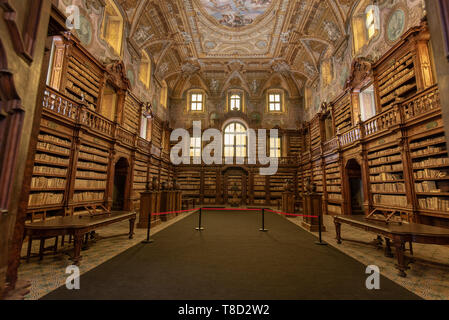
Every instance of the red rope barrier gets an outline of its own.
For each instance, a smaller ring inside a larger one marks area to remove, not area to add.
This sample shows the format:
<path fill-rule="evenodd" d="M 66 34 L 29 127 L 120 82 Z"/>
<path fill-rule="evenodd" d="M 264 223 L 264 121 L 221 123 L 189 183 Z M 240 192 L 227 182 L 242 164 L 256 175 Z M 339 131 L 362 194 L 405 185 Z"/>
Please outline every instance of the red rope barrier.
<path fill-rule="evenodd" d="M 263 209 L 253 209 L 235 208 L 203 208 L 203 210 L 209 210 L 214 211 L 212 210 L 223 211 L 260 211 Z"/>
<path fill-rule="evenodd" d="M 272 210 L 268 209 L 266 209 L 267 211 L 280 214 L 289 216 L 304 217 L 314 218 L 318 218 L 318 216 L 311 215 L 297 214 L 286 213 Z"/>
<path fill-rule="evenodd" d="M 176 213 L 174 214 L 178 213 L 189 212 L 197 210 L 199 210 L 199 208 L 195 208 L 197 209 L 183 210 L 177 211 L 165 212 L 157 213 L 153 213 L 150 215 L 155 216 L 166 215 Z"/>

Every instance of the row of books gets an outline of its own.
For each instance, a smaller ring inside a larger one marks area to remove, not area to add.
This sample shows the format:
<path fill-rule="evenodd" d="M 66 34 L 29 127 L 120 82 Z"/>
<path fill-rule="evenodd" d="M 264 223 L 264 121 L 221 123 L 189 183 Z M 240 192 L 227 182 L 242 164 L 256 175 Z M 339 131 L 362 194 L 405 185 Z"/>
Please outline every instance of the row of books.
<path fill-rule="evenodd" d="M 329 204 L 328 205 L 328 211 L 331 213 L 341 214 L 342 213 L 342 209 L 341 206 L 337 206 Z"/>
<path fill-rule="evenodd" d="M 387 183 L 383 184 L 374 184 L 371 186 L 371 190 L 374 192 L 405 192 L 405 184 L 403 183 Z"/>
<path fill-rule="evenodd" d="M 29 199 L 29 206 L 35 206 L 52 205 L 61 204 L 63 200 L 63 193 L 51 193 L 45 192 L 47 193 L 34 193 L 30 194 Z"/>
<path fill-rule="evenodd" d="M 64 179 L 53 178 L 49 179 L 44 177 L 33 177 L 31 183 L 31 188 L 65 188 L 66 182 L 66 180 Z"/>
<path fill-rule="evenodd" d="M 420 170 L 413 172 L 416 179 L 438 178 L 442 178 L 447 177 L 449 178 L 449 172 L 447 171 L 440 170 L 434 169 L 426 169 L 422 170 Z"/>
<path fill-rule="evenodd" d="M 37 148 L 41 150 L 54 151 L 63 154 L 69 155 L 70 153 L 70 149 L 69 149 L 55 145 L 50 143 L 42 142 L 38 142 L 37 144 Z"/>
<path fill-rule="evenodd" d="M 437 144 L 441 144 L 446 142 L 445 138 L 443 137 L 440 137 L 436 138 L 430 138 L 416 142 L 410 144 L 410 147 L 414 148 L 418 148 L 421 146 L 426 145 L 431 143 L 436 145 Z"/>
<path fill-rule="evenodd" d="M 35 159 L 38 161 L 42 161 L 56 164 L 63 165 L 68 165 L 69 163 L 69 159 L 56 157 L 43 153 L 36 153 Z"/>
<path fill-rule="evenodd" d="M 39 133 L 38 139 L 41 141 L 48 142 L 52 142 L 57 143 L 63 145 L 67 145 L 65 146 L 70 147 L 71 146 L 71 142 L 52 135 L 40 134 Z"/>
<path fill-rule="evenodd" d="M 106 188 L 106 181 L 102 180 L 83 180 L 77 179 L 75 182 L 75 188 Z"/>
<path fill-rule="evenodd" d="M 371 174 L 380 173 L 387 171 L 402 171 L 403 169 L 403 165 L 401 164 L 396 164 L 394 165 L 385 165 L 377 167 L 371 168 L 370 167 L 370 172 Z"/>
<path fill-rule="evenodd" d="M 80 151 L 79 156 L 84 159 L 106 163 L 108 163 L 108 158 L 100 156 L 99 155 L 82 152 L 81 153 Z"/>
<path fill-rule="evenodd" d="M 373 153 L 372 152 L 369 156 L 370 159 L 384 156 L 385 155 L 389 155 L 393 153 L 398 153 L 400 152 L 399 148 L 394 148 L 396 149 L 387 149 L 383 150 Z"/>
<path fill-rule="evenodd" d="M 84 145 L 83 146 L 82 144 L 81 151 L 91 153 L 98 153 L 104 156 L 104 157 L 108 157 L 109 153 L 103 150 L 91 147 Z"/>
<path fill-rule="evenodd" d="M 395 162 L 402 161 L 402 159 L 401 155 L 393 155 L 395 156 L 391 156 L 383 157 L 372 160 L 369 161 L 369 165 L 373 165 L 382 164 L 388 162 Z"/>
<path fill-rule="evenodd" d="M 339 186 L 327 186 L 327 191 L 330 192 L 341 192 L 341 187 Z"/>
<path fill-rule="evenodd" d="M 422 198 L 418 199 L 420 208 L 422 209 L 426 209 L 442 211 L 449 212 L 449 199 L 440 198 L 436 197 L 428 197 L 426 198 Z"/>
<path fill-rule="evenodd" d="M 381 194 L 376 194 L 374 195 L 373 196 L 373 200 L 375 204 L 398 207 L 406 207 L 407 205 L 407 200 L 406 196 L 385 195 Z"/>
<path fill-rule="evenodd" d="M 443 151 L 447 151 L 446 149 L 442 147 L 428 146 L 427 148 L 421 149 L 412 153 L 412 157 L 420 156 L 425 155 L 431 155 L 435 153 L 438 153 Z"/>
<path fill-rule="evenodd" d="M 105 180 L 107 179 L 107 175 L 105 174 L 89 171 L 77 171 L 77 178 L 85 178 L 92 179 Z"/>
<path fill-rule="evenodd" d="M 413 168 L 417 169 L 422 168 L 434 166 L 447 165 L 449 165 L 449 158 L 430 158 L 432 159 L 428 159 L 413 163 Z"/>
<path fill-rule="evenodd" d="M 93 163 L 92 162 L 78 161 L 78 167 L 80 167 L 82 169 L 89 169 L 96 170 L 105 171 L 107 170 L 107 166 L 105 166 Z"/>
<path fill-rule="evenodd" d="M 34 171 L 33 169 L 34 174 L 41 174 L 60 175 L 66 175 L 67 173 L 67 169 L 64 169 L 46 166 L 34 166 Z"/>
<path fill-rule="evenodd" d="M 402 180 L 402 175 L 400 174 L 395 174 L 384 172 L 383 172 L 378 175 L 371 175 L 370 177 L 370 181 L 373 182 L 394 181 L 395 180 Z"/>
<path fill-rule="evenodd" d="M 73 200 L 76 202 L 98 201 L 100 201 L 104 200 L 104 192 L 82 192 L 80 193 L 75 193 L 73 197 Z"/>
<path fill-rule="evenodd" d="M 329 194 L 328 195 L 328 199 L 333 200 L 342 200 L 342 195 L 340 194 L 331 193 Z"/>
<path fill-rule="evenodd" d="M 341 184 L 341 180 L 339 179 L 328 179 L 327 182 L 327 184 Z"/>

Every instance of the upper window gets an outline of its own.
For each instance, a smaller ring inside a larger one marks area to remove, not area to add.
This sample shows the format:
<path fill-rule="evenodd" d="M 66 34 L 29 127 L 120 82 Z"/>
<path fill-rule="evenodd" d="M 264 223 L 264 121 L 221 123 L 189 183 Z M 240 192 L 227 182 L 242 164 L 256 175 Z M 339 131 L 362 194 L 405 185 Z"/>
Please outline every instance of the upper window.
<path fill-rule="evenodd" d="M 376 115 L 375 98 L 374 89 L 373 85 L 372 85 L 367 88 L 361 91 L 359 95 L 360 103 L 361 117 L 362 121 L 365 121 L 375 116 Z"/>
<path fill-rule="evenodd" d="M 144 115 L 142 115 L 141 124 L 140 133 L 140 137 L 144 139 L 147 139 L 147 134 L 148 120 L 146 116 Z"/>
<path fill-rule="evenodd" d="M 160 105 L 164 107 L 165 108 L 167 107 L 168 95 L 168 89 L 167 85 L 165 81 L 163 81 L 162 84 L 162 86 L 160 94 Z"/>
<path fill-rule="evenodd" d="M 204 101 L 204 97 L 203 93 L 199 92 L 193 92 L 191 93 L 190 94 L 190 110 L 193 111 L 203 111 Z"/>
<path fill-rule="evenodd" d="M 370 40 L 373 38 L 378 34 L 380 22 L 379 21 L 379 9 L 376 5 L 371 5 L 366 8 L 365 14 L 366 12 L 366 26 L 367 30 L 368 40 Z"/>
<path fill-rule="evenodd" d="M 230 96 L 230 107 L 231 111 L 241 111 L 241 99 L 240 95 L 234 94 Z"/>
<path fill-rule="evenodd" d="M 369 43 L 372 39 L 376 38 L 379 33 L 380 29 L 380 22 L 379 7 L 376 5 L 369 5 L 365 7 L 367 1 L 361 2 L 361 6 L 359 6 L 352 18 L 353 39 L 354 49 L 355 54 L 359 53 L 362 48 Z"/>
<path fill-rule="evenodd" d="M 193 137 L 191 138 L 190 149 L 190 156 L 193 157 L 201 157 L 201 138 L 199 137 Z"/>
<path fill-rule="evenodd" d="M 106 4 L 105 9 L 103 22 L 101 32 L 102 37 L 114 50 L 117 55 L 121 56 L 122 49 L 123 27 L 124 25 L 123 18 L 119 10 L 115 4 L 113 0 L 106 0 Z"/>
<path fill-rule="evenodd" d="M 231 90 L 227 92 L 229 93 L 228 94 L 227 111 L 239 111 L 243 112 L 245 107 L 244 104 L 244 94 L 242 90 Z"/>
<path fill-rule="evenodd" d="M 271 138 L 270 136 L 270 157 L 273 158 L 280 158 L 281 156 L 281 138 Z"/>
<path fill-rule="evenodd" d="M 268 110 L 271 112 L 281 112 L 282 110 L 282 93 L 278 92 L 269 92 L 268 97 Z"/>
<path fill-rule="evenodd" d="M 241 124 L 237 122 L 233 122 L 227 126 L 224 131 L 225 132 L 224 139 L 224 156 L 228 158 L 238 157 L 241 158 L 245 157 L 247 153 L 247 131 L 245 127 Z"/>
<path fill-rule="evenodd" d="M 151 61 L 146 52 L 142 50 L 142 58 L 140 66 L 139 77 L 140 81 L 148 88 L 150 87 L 151 77 Z"/>

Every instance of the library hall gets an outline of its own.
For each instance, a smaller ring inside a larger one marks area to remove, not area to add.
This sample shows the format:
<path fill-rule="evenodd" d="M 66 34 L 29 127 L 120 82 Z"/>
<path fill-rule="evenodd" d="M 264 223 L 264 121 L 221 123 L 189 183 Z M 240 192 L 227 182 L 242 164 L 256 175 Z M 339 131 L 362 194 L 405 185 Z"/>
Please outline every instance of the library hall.
<path fill-rule="evenodd" d="M 18 300 L 144 300 L 147 311 L 161 311 L 168 319 L 211 318 L 249 315 L 280 320 L 279 310 L 300 310 L 302 301 L 361 300 L 449 300 L 449 0 L 0 0 L 0 299 L 6 304 Z M 301 304 L 278 307 L 291 300 Z"/>

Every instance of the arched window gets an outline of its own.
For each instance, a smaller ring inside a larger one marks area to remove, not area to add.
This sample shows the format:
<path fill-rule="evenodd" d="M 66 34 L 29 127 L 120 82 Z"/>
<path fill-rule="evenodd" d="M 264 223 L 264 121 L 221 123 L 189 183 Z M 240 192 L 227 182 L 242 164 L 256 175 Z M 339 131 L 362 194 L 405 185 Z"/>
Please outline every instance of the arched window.
<path fill-rule="evenodd" d="M 376 38 L 379 33 L 380 29 L 380 18 L 379 7 L 376 5 L 368 5 L 366 0 L 361 2 L 358 8 L 352 18 L 353 39 L 354 51 L 355 54 L 359 53 L 360 50 L 373 39 Z"/>
<path fill-rule="evenodd" d="M 245 107 L 244 104 L 244 92 L 241 90 L 234 89 L 236 90 L 230 90 L 227 95 L 228 97 L 227 107 L 227 111 L 239 111 L 244 112 Z"/>
<path fill-rule="evenodd" d="M 235 157 L 242 158 L 246 157 L 247 151 L 247 131 L 246 127 L 241 124 L 242 123 L 234 122 L 226 126 L 224 130 L 224 156 L 227 158 L 231 158 Z"/>
<path fill-rule="evenodd" d="M 101 30 L 101 35 L 104 40 L 112 47 L 117 55 L 121 56 L 122 50 L 123 31 L 124 25 L 123 18 L 119 10 L 113 0 L 106 0 L 106 4 L 104 13 L 104 17 Z"/>
<path fill-rule="evenodd" d="M 241 99 L 240 95 L 234 94 L 235 95 L 231 95 L 230 100 L 230 107 L 231 111 L 240 111 L 241 109 Z"/>
<path fill-rule="evenodd" d="M 148 55 L 145 51 L 142 51 L 142 59 L 140 65 L 139 78 L 142 83 L 148 88 L 150 87 L 151 79 L 151 61 Z"/>
<path fill-rule="evenodd" d="M 366 8 L 365 12 L 366 16 L 366 26 L 367 30 L 368 40 L 370 40 L 375 37 L 378 33 L 380 28 L 380 22 L 379 7 L 376 5 L 370 5 Z"/>
<path fill-rule="evenodd" d="M 160 105 L 164 107 L 165 109 L 167 106 L 168 94 L 168 90 L 167 85 L 165 81 L 163 81 L 162 84 L 162 86 L 160 94 Z"/>

